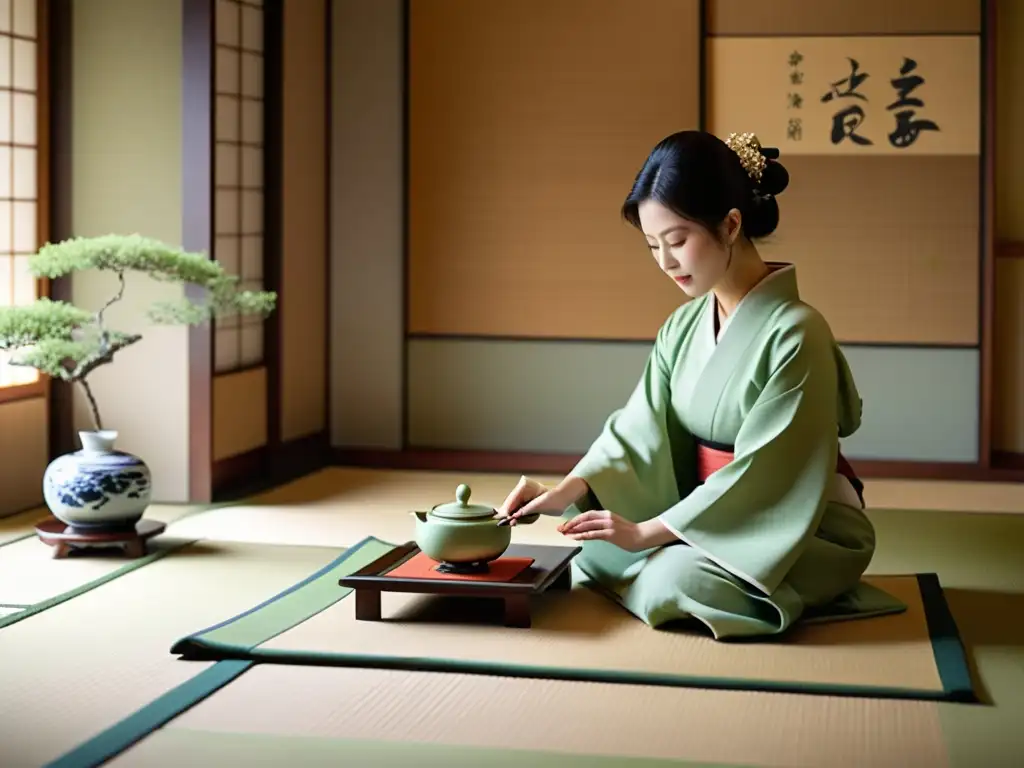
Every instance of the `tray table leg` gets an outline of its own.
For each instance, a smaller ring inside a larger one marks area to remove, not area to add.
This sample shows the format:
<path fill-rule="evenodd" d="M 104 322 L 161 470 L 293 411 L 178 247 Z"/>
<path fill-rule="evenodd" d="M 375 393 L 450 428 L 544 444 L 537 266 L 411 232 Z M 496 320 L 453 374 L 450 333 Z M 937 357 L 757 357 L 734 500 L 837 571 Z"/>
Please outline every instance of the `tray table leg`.
<path fill-rule="evenodd" d="M 567 566 L 557 577 L 548 589 L 555 590 L 560 590 L 567 591 L 571 589 L 572 585 L 572 576 L 571 567 Z"/>
<path fill-rule="evenodd" d="M 528 595 L 516 595 L 504 597 L 505 609 L 505 625 L 510 627 L 527 628 L 531 627 L 530 604 L 530 599 Z"/>
<path fill-rule="evenodd" d="M 374 621 L 379 621 L 381 618 L 381 594 L 379 590 L 371 589 L 355 589 L 355 614 L 357 620 Z"/>

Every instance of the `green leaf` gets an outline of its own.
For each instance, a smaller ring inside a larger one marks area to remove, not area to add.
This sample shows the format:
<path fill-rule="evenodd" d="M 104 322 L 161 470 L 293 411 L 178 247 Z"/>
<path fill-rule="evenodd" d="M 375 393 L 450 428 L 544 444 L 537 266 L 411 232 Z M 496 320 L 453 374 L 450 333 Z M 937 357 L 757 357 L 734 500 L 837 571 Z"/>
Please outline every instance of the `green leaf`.
<path fill-rule="evenodd" d="M 54 378 L 69 380 L 75 370 L 82 362 L 95 354 L 98 347 L 87 342 L 61 339 L 44 339 L 34 346 L 19 352 L 12 356 L 10 364 L 15 365 L 32 367 Z"/>
<path fill-rule="evenodd" d="M 136 334 L 127 334 L 115 331 L 101 332 L 96 327 L 85 331 L 73 339 L 46 339 L 13 355 L 9 364 L 34 368 L 52 377 L 71 382 L 83 379 L 97 367 L 112 362 L 114 355 L 124 348 L 139 341 L 142 337 Z"/>
<path fill-rule="evenodd" d="M 158 280 L 194 283 L 202 285 L 215 284 L 227 276 L 219 263 L 212 261 L 203 253 L 190 253 L 157 240 L 136 234 L 128 236 L 109 234 L 96 237 L 79 237 L 45 245 L 29 261 L 29 269 L 36 277 L 58 278 L 74 272 L 92 269 L 116 272 L 138 271 L 143 272 Z"/>
<path fill-rule="evenodd" d="M 67 303 L 46 298 L 42 298 L 27 306 L 0 307 L 0 350 L 10 350 L 35 344 L 41 340 L 54 339 L 70 339 L 73 330 L 93 320 L 93 314 Z"/>
<path fill-rule="evenodd" d="M 238 291 L 231 293 L 211 294 L 209 303 L 194 302 L 186 298 L 156 302 L 146 314 L 152 323 L 163 325 L 178 324 L 198 325 L 212 318 L 234 313 L 244 316 L 268 316 L 274 311 L 277 296 L 271 292 Z"/>

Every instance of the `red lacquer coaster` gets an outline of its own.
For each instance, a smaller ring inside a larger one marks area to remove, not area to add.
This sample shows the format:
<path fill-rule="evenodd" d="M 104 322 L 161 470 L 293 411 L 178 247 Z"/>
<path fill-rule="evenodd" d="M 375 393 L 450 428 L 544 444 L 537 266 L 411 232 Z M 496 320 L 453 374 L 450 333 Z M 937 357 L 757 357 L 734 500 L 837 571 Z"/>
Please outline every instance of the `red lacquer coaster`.
<path fill-rule="evenodd" d="M 498 582 L 511 581 L 534 562 L 533 558 L 519 557 L 502 557 L 490 562 L 488 571 L 481 573 L 472 573 L 464 574 L 439 572 L 437 569 L 440 564 L 420 551 L 397 567 L 387 572 L 385 576 L 396 578 Z"/>

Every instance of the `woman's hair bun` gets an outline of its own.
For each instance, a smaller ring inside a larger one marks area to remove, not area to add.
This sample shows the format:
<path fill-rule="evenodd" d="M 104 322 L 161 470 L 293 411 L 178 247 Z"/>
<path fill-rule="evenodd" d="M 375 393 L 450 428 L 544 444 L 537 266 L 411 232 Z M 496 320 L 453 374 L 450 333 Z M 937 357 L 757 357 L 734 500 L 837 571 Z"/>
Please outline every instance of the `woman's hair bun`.
<path fill-rule="evenodd" d="M 788 171 L 778 160 L 772 158 L 765 150 L 766 161 L 757 190 L 761 195 L 779 195 L 788 187 L 789 179 Z M 773 153 L 778 157 L 778 150 Z"/>
<path fill-rule="evenodd" d="M 752 198 L 745 214 L 744 230 L 751 239 L 763 238 L 773 233 L 779 224 L 779 206 L 775 197 L 783 192 L 789 185 L 789 174 L 785 167 L 778 160 L 780 154 L 778 148 L 762 147 L 759 153 L 765 158 L 759 181 L 752 183 Z"/>
<path fill-rule="evenodd" d="M 743 228 L 747 236 L 751 239 L 763 238 L 773 233 L 779 224 L 779 208 L 775 196 L 771 194 L 755 194 L 744 212 L 744 219 Z"/>

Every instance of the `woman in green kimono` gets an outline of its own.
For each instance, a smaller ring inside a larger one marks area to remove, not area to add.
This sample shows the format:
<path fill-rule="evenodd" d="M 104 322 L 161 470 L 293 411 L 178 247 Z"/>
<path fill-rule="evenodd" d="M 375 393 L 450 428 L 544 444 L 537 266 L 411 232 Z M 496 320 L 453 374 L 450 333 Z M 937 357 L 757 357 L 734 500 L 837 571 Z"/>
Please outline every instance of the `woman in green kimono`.
<path fill-rule="evenodd" d="M 707 133 L 687 130 L 660 141 L 644 164 L 623 207 L 624 218 L 642 232 L 659 267 L 691 299 L 670 315 L 659 331 L 639 383 L 624 406 L 609 417 L 598 437 L 572 472 L 552 489 L 524 477 L 498 510 L 514 524 L 518 516 L 537 512 L 564 517 L 560 532 L 583 545 L 575 563 L 589 578 L 610 591 L 623 606 L 654 628 L 677 619 L 696 618 L 718 638 L 782 633 L 810 608 L 821 606 L 854 589 L 874 555 L 874 529 L 863 511 L 862 486 L 839 452 L 839 441 L 860 426 L 861 402 L 850 370 L 823 316 L 799 298 L 795 266 L 763 262 L 753 241 L 773 233 L 780 217 L 776 199 L 790 180 L 775 150 L 763 149 L 753 135 L 731 136 L 725 142 Z"/>

